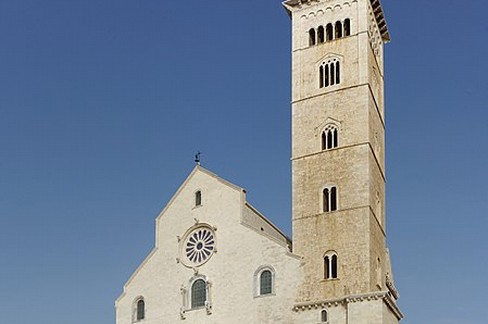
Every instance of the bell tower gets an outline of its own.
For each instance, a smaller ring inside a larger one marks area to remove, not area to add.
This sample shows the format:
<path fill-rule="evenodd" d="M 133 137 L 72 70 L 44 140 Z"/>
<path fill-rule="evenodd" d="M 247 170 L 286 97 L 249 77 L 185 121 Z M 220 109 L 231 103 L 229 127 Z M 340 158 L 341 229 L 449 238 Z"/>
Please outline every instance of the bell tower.
<path fill-rule="evenodd" d="M 384 81 L 383 47 L 390 37 L 380 0 L 288 0 L 283 3 L 292 20 L 292 198 L 293 252 L 303 257 L 303 279 L 297 293 L 295 310 L 298 323 L 308 320 L 323 321 L 323 316 L 336 319 L 332 323 L 398 323 L 403 316 L 396 304 L 398 293 L 394 286 L 386 240 L 385 211 L 385 154 Z"/>

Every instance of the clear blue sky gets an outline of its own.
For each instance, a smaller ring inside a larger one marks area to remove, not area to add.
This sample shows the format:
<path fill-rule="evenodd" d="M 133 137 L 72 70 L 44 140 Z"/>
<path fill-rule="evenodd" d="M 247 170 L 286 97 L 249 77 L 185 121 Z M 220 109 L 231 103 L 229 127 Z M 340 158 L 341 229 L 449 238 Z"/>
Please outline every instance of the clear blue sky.
<path fill-rule="evenodd" d="M 81 0 L 0 0 L 0 310 L 2 323 L 17 324 L 114 323 L 113 304 L 125 281 L 153 247 L 155 217 L 193 167 L 193 153 L 202 150 L 203 166 L 248 190 L 248 200 L 290 234 L 290 21 L 278 1 L 249 0 L 241 1 Z M 389 243 L 406 324 L 480 324 L 488 321 L 488 167 L 488 2 L 484 0 L 444 1 L 382 0 L 393 40 L 386 48 L 387 156 L 387 210 Z"/>

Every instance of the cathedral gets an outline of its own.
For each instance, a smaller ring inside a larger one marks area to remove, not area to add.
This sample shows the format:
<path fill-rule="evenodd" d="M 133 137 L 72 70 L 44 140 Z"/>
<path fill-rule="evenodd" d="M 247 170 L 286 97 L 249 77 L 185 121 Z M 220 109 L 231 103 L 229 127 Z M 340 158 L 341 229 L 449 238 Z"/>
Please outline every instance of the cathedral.
<path fill-rule="evenodd" d="M 397 324 L 404 317 L 396 302 L 399 296 L 394 284 L 389 251 L 386 245 L 385 186 L 384 47 L 390 37 L 380 0 L 288 0 L 282 3 L 292 22 L 292 92 L 291 96 L 292 144 L 291 148 L 292 178 L 292 240 L 246 200 L 246 190 L 197 165 L 157 217 L 154 248 L 124 285 L 123 292 L 115 302 L 117 324 L 205 323 L 222 324 L 226 323 L 287 324 L 317 323 L 340 324 Z"/>

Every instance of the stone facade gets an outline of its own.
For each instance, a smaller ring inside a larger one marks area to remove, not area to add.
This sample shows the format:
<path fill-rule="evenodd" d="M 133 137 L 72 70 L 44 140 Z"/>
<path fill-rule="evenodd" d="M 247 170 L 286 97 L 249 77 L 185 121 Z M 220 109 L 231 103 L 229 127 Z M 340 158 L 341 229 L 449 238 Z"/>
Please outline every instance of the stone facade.
<path fill-rule="evenodd" d="M 290 241 L 273 225 L 256 210 L 246 202 L 244 190 L 229 183 L 201 167 L 197 166 L 156 220 L 156 245 L 154 249 L 125 285 L 123 293 L 116 302 L 116 324 L 127 324 L 136 322 L 136 302 L 142 295 L 146 306 L 143 322 L 147 324 L 166 323 L 292 323 L 290 316 L 297 284 L 301 277 L 300 258 L 290 252 Z M 189 229 L 204 227 L 208 225 L 213 229 L 215 237 L 215 251 L 208 261 L 199 267 L 185 264 L 185 255 L 182 244 Z M 191 296 L 191 283 L 197 278 L 203 278 L 208 284 L 208 306 L 192 309 L 190 300 Z M 257 289 L 259 285 L 256 276 L 260 269 L 269 267 L 274 273 L 272 294 L 260 295 Z M 201 205 L 195 206 L 195 194 L 198 190 L 202 193 Z"/>
<path fill-rule="evenodd" d="M 383 45 L 390 39 L 379 0 L 288 0 L 283 3 L 292 20 L 292 196 L 293 244 L 282 232 L 246 201 L 245 191 L 199 166 L 195 168 L 156 220 L 156 241 L 154 249 L 126 283 L 123 294 L 116 300 L 116 323 L 266 323 L 397 324 L 403 316 L 396 304 L 398 293 L 394 285 L 389 254 L 386 245 L 385 210 L 385 146 Z"/>

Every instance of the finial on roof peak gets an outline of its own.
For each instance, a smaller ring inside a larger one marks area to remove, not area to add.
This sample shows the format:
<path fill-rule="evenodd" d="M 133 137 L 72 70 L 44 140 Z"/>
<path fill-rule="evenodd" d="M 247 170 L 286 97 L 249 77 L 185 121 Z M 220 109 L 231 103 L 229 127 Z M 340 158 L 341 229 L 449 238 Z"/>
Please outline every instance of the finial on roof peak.
<path fill-rule="evenodd" d="M 201 152 L 197 152 L 195 155 L 195 159 L 194 161 L 197 165 L 201 165 Z"/>

